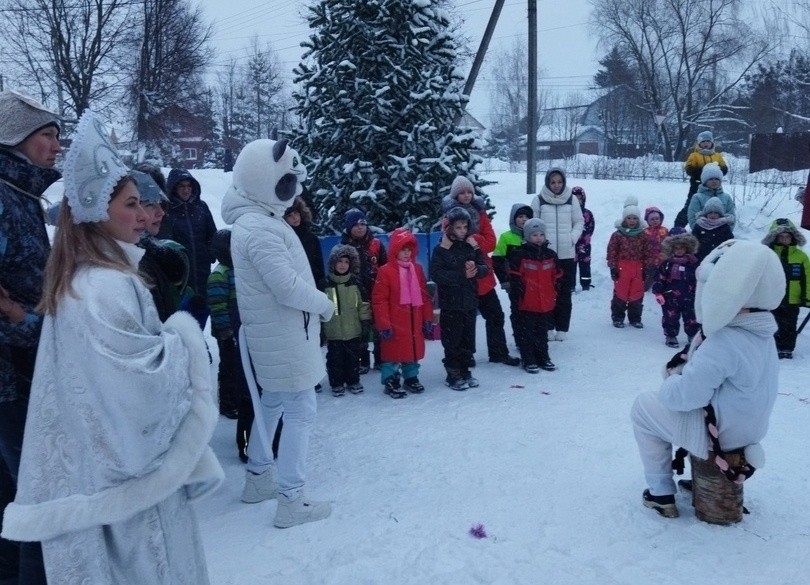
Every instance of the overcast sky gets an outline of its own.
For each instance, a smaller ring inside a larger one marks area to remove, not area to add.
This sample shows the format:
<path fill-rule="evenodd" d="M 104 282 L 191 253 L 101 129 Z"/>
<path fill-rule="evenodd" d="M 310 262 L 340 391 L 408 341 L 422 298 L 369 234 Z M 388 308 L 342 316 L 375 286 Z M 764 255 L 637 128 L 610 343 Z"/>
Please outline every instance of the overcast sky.
<path fill-rule="evenodd" d="M 257 35 L 261 44 L 269 43 L 278 55 L 283 71 L 291 78 L 291 70 L 300 60 L 302 52 L 300 42 L 308 37 L 309 31 L 305 18 L 306 0 L 199 0 L 206 17 L 214 26 L 214 44 L 218 52 L 216 67 L 220 69 L 232 58 L 243 58 L 252 38 Z M 601 55 L 596 53 L 596 43 L 588 33 L 587 21 L 590 9 L 587 0 L 538 0 L 538 15 L 539 66 L 541 70 L 543 88 L 559 94 L 586 90 L 590 85 Z M 488 52 L 512 46 L 516 39 L 527 40 L 527 0 L 509 0 L 505 3 Z M 492 10 L 495 0 L 455 0 L 457 11 L 464 21 L 463 29 L 470 41 L 472 51 L 477 50 Z M 472 95 L 469 110 L 484 121 L 488 116 L 489 86 L 490 71 L 485 61 Z"/>

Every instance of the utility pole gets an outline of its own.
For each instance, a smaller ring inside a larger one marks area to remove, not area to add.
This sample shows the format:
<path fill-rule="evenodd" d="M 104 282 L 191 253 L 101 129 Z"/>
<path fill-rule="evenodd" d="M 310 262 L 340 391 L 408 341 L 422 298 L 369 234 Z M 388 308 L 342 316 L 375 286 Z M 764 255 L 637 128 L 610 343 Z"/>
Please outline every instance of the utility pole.
<path fill-rule="evenodd" d="M 536 194 L 536 148 L 537 126 L 537 66 L 537 0 L 528 0 L 528 80 L 529 86 L 528 91 L 527 168 L 527 194 Z"/>
<path fill-rule="evenodd" d="M 466 81 L 463 91 L 464 95 L 469 96 L 472 91 L 489 44 L 500 14 L 506 0 L 496 0 L 494 7 L 472 65 L 470 73 Z"/>

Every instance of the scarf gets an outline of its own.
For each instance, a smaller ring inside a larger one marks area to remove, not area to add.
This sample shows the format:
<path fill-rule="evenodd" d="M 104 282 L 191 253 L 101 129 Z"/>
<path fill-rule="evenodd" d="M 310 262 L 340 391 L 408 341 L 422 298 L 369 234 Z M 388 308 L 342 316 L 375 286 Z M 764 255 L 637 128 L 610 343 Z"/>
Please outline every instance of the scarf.
<path fill-rule="evenodd" d="M 422 306 L 423 302 L 422 300 L 421 289 L 413 262 L 397 260 L 399 268 L 400 292 L 400 305 L 410 305 L 416 307 Z"/>
<path fill-rule="evenodd" d="M 709 230 L 713 230 L 727 224 L 731 223 L 728 215 L 720 218 L 715 219 L 711 219 L 705 216 L 698 217 L 696 223 L 704 229 Z"/>
<path fill-rule="evenodd" d="M 640 235 L 644 232 L 644 228 L 640 225 L 635 228 L 629 228 L 621 224 L 616 226 L 617 231 L 626 236 L 631 237 L 635 237 Z"/>
<path fill-rule="evenodd" d="M 694 254 L 686 254 L 681 256 L 674 256 L 670 258 L 671 265 L 669 277 L 670 281 L 678 281 L 684 279 L 685 272 L 679 269 L 680 265 L 684 265 L 698 262 Z"/>

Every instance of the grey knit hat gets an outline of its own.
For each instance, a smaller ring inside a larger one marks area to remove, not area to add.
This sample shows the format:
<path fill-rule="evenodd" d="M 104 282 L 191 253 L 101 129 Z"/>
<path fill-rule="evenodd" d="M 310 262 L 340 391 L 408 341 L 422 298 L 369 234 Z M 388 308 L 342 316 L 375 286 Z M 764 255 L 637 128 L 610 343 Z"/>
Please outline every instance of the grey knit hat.
<path fill-rule="evenodd" d="M 536 233 L 546 234 L 546 225 L 541 219 L 537 218 L 533 218 L 526 221 L 523 227 L 523 231 L 524 241 L 530 241 L 531 236 Z"/>
<path fill-rule="evenodd" d="M 704 186 L 708 180 L 713 179 L 717 179 L 722 181 L 723 177 L 723 173 L 718 163 L 712 162 L 705 165 L 702 170 L 701 175 L 701 182 Z"/>
<path fill-rule="evenodd" d="M 34 99 L 14 91 L 9 90 L 0 93 L 0 145 L 7 147 L 14 147 L 18 145 L 35 132 L 48 126 L 55 126 L 60 132 L 61 128 L 56 115 Z"/>
<path fill-rule="evenodd" d="M 712 132 L 707 130 L 708 131 L 703 131 L 698 134 L 697 139 L 697 143 L 703 142 L 706 141 L 714 143 Z"/>

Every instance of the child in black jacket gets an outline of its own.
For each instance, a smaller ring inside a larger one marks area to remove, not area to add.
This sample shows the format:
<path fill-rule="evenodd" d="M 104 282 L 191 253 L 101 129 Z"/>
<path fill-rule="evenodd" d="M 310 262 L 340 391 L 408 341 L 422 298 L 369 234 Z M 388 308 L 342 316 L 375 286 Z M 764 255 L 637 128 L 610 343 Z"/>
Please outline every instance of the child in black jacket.
<path fill-rule="evenodd" d="M 438 287 L 442 344 L 445 352 L 444 364 L 447 372 L 446 385 L 456 391 L 478 386 L 478 382 L 469 372 L 469 362 L 473 353 L 472 349 L 473 331 L 478 301 L 476 279 L 483 278 L 488 272 L 487 265 L 475 239 L 468 237 L 470 221 L 469 213 L 463 208 L 456 207 L 449 210 L 445 216 L 446 227 L 441 242 L 435 249 L 430 262 L 430 276 Z"/>

